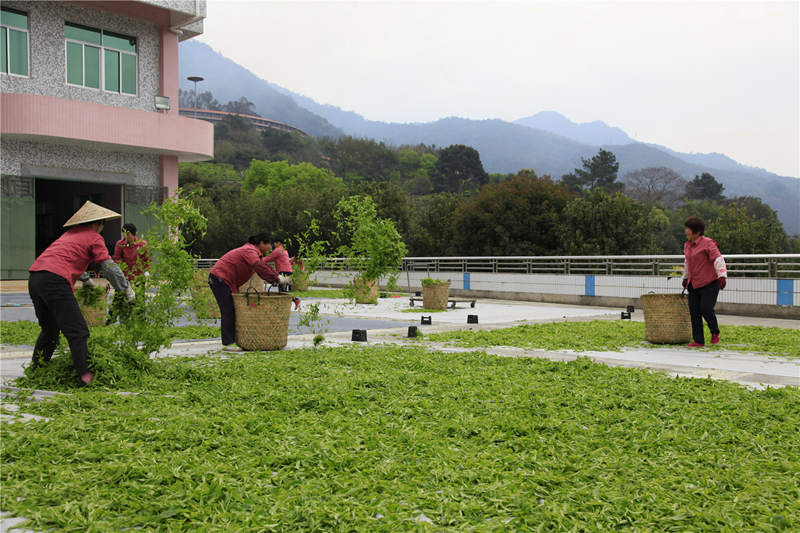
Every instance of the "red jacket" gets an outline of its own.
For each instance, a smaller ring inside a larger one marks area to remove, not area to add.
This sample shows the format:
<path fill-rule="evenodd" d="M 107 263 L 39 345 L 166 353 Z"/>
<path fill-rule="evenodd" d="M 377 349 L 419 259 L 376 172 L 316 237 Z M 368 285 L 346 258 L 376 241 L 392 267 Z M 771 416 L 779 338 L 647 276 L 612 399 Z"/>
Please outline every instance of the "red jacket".
<path fill-rule="evenodd" d="M 214 275 L 224 281 L 233 293 L 237 293 L 240 286 L 245 284 L 252 276 L 254 271 L 263 279 L 271 283 L 277 283 L 279 279 L 276 271 L 263 260 L 261 252 L 257 246 L 248 243 L 240 247 L 232 250 L 223 255 L 210 270 L 210 274 Z"/>
<path fill-rule="evenodd" d="M 276 248 L 263 260 L 268 263 L 275 263 L 277 271 L 281 273 L 284 272 L 293 272 L 292 265 L 287 251 L 283 246 Z"/>
<path fill-rule="evenodd" d="M 720 277 L 727 277 L 727 272 L 724 260 L 714 240 L 704 236 L 701 236 L 693 242 L 686 241 L 684 245 L 685 264 L 683 277 L 689 280 L 693 288 L 698 289 L 711 283 Z"/>
<path fill-rule="evenodd" d="M 121 239 L 116 243 L 112 259 L 117 262 L 123 262 L 127 267 L 124 271 L 126 278 L 130 281 L 143 274 L 144 271 L 150 268 L 151 260 L 146 241 L 140 239 L 131 244 L 125 239 Z"/>
<path fill-rule="evenodd" d="M 72 227 L 49 246 L 35 261 L 29 269 L 30 272 L 41 271 L 47 271 L 60 276 L 69 282 L 70 286 L 74 287 L 75 282 L 86 270 L 90 263 L 101 263 L 111 258 L 100 234 L 90 227 L 84 226 Z"/>

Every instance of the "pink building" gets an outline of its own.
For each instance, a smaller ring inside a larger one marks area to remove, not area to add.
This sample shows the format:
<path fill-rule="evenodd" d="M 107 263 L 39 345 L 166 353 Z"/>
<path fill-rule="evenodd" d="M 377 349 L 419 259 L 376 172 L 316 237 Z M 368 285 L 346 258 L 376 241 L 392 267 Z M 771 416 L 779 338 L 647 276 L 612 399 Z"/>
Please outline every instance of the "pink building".
<path fill-rule="evenodd" d="M 109 245 L 119 238 L 122 223 L 131 222 L 144 231 L 149 221 L 140 212 L 154 201 L 159 201 L 178 187 L 178 162 L 207 160 L 213 157 L 213 124 L 178 114 L 178 42 L 201 34 L 206 1 L 190 0 L 40 2 L 3 0 L 0 15 L 0 60 L 0 140 L 0 278 L 23 279 L 36 255 L 61 234 L 62 224 L 87 198 L 123 214 L 123 219 L 107 225 L 103 235 Z"/>

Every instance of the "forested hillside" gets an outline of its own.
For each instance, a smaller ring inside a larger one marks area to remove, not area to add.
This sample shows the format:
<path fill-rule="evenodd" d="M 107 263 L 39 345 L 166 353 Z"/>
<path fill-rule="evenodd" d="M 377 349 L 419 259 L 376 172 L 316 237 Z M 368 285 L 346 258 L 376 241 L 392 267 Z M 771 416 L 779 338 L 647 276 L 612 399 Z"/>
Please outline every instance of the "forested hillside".
<path fill-rule="evenodd" d="M 773 253 L 800 250 L 800 241 L 788 238 L 775 212 L 755 197 L 732 197 L 710 173 L 700 175 L 688 182 L 668 168 L 654 168 L 622 175 L 614 153 L 603 150 L 578 162 L 572 172 L 560 177 L 525 169 L 510 173 L 486 173 L 480 152 L 465 143 L 441 147 L 424 144 L 395 146 L 349 137 L 319 139 L 280 131 L 257 132 L 248 121 L 236 117 L 215 126 L 215 161 L 180 165 L 180 186 L 193 197 L 209 221 L 208 234 L 194 244 L 194 251 L 205 257 L 216 257 L 245 241 L 248 236 L 264 230 L 287 237 L 291 246 L 314 218 L 321 226 L 321 239 L 327 240 L 332 251 L 338 244 L 333 216 L 334 208 L 341 197 L 356 194 L 372 196 L 378 206 L 380 216 L 393 219 L 412 255 L 517 255 L 682 253 L 683 222 L 690 214 L 699 214 L 710 222 L 708 234 L 717 240 L 725 253 Z"/>
<path fill-rule="evenodd" d="M 800 179 L 779 176 L 760 169 L 744 166 L 721 154 L 690 154 L 677 152 L 664 147 L 636 142 L 621 130 L 599 121 L 577 125 L 555 112 L 540 113 L 512 123 L 500 120 L 475 120 L 453 117 L 426 123 L 390 123 L 368 120 L 355 112 L 317 103 L 312 99 L 266 81 L 202 43 L 187 41 L 181 45 L 180 59 L 182 87 L 189 90 L 192 86 L 185 79 L 186 75 L 199 74 L 207 78 L 200 85 L 200 91 L 209 91 L 221 101 L 245 98 L 254 104 L 254 110 L 262 116 L 293 125 L 316 137 L 349 135 L 358 138 L 369 138 L 395 146 L 423 144 L 440 147 L 461 144 L 471 146 L 480 152 L 483 163 L 488 172 L 513 173 L 521 169 L 533 169 L 540 175 L 561 176 L 580 164 L 581 158 L 589 158 L 602 148 L 616 153 L 621 174 L 651 167 L 668 167 L 686 179 L 705 173 L 713 174 L 731 195 L 744 195 L 758 197 L 775 209 L 786 228 L 791 234 L 800 234 Z"/>

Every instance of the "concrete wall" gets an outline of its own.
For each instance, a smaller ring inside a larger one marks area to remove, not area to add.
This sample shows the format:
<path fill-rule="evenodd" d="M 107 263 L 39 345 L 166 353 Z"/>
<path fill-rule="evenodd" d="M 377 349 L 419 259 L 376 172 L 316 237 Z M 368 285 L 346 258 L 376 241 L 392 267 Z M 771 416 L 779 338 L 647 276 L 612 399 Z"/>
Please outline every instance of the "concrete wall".
<path fill-rule="evenodd" d="M 629 304 L 641 308 L 639 297 L 649 292 L 664 293 L 679 293 L 681 289 L 681 279 L 650 276 L 607 276 L 487 273 L 442 272 L 430 276 L 451 281 L 451 295 L 462 296 L 548 302 L 581 305 L 593 305 L 623 308 Z M 800 280 L 781 280 L 762 278 L 734 278 L 729 279 L 725 290 L 721 291 L 716 309 L 718 313 L 800 319 Z M 355 273 L 349 272 L 318 272 L 315 276 L 320 285 L 342 286 L 349 282 Z M 413 291 L 421 291 L 421 280 L 429 276 L 422 272 L 403 272 L 398 279 L 398 288 Z"/>
<path fill-rule="evenodd" d="M 45 95 L 104 104 L 112 106 L 154 111 L 154 96 L 159 94 L 160 50 L 160 30 L 154 24 L 62 2 L 21 2 L 12 0 L 3 2 L 3 7 L 11 7 L 27 12 L 29 17 L 30 77 L 0 75 L 0 90 L 7 93 L 24 93 Z M 66 85 L 66 63 L 64 29 L 65 21 L 72 22 L 137 37 L 137 96 L 107 92 L 100 90 Z"/>

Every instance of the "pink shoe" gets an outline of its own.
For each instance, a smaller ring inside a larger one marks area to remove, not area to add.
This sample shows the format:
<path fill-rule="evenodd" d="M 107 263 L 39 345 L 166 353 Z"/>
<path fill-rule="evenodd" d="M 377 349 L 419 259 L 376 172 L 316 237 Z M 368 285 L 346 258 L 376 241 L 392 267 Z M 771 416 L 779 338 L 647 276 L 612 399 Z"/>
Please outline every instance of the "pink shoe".
<path fill-rule="evenodd" d="M 693 342 L 689 344 L 688 343 L 687 348 L 697 348 L 704 347 L 705 345 L 700 343 L 694 342 Z"/>
<path fill-rule="evenodd" d="M 712 334 L 711 340 L 711 344 L 714 345 L 718 344 L 720 341 L 720 334 Z"/>

